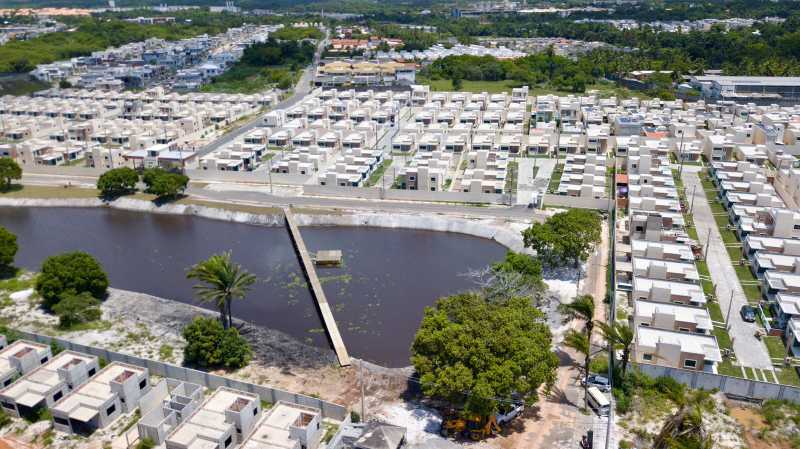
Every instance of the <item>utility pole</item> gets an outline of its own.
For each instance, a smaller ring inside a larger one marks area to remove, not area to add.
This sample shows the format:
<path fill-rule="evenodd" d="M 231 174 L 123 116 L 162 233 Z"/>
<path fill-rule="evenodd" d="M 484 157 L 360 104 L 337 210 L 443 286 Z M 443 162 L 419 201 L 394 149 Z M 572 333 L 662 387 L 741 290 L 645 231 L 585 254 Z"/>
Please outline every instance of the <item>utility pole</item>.
<path fill-rule="evenodd" d="M 695 185 L 697 184 L 693 185 L 692 195 L 690 203 L 689 213 L 691 214 L 693 210 L 693 204 L 694 202 L 696 189 L 697 185 Z"/>
<path fill-rule="evenodd" d="M 273 194 L 273 185 L 271 173 L 272 159 L 271 157 L 268 162 L 268 176 L 269 180 L 270 194 Z"/>
<path fill-rule="evenodd" d="M 707 260 L 707 256 L 710 244 L 711 230 L 709 227 L 706 244 L 704 250 L 704 255 L 703 259 L 706 260 Z"/>
<path fill-rule="evenodd" d="M 359 373 L 361 388 L 361 422 L 366 422 L 365 399 L 365 387 L 363 371 L 363 361 L 360 361 L 359 365 L 360 369 L 360 375 Z"/>
<path fill-rule="evenodd" d="M 734 292 L 732 288 L 727 312 L 725 322 L 726 320 L 726 330 L 730 330 L 729 317 L 731 312 L 733 300 L 733 296 Z"/>
<path fill-rule="evenodd" d="M 685 130 L 683 130 L 681 134 L 680 146 L 679 150 L 680 166 L 679 173 L 679 177 L 682 181 L 682 173 L 684 160 L 683 155 L 683 139 L 685 134 Z"/>

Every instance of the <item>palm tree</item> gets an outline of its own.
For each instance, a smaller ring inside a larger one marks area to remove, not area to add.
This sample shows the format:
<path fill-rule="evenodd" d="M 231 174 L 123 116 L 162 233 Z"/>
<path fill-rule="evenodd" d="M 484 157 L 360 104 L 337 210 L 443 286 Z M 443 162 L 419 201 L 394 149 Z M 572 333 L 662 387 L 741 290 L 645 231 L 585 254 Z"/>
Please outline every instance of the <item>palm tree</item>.
<path fill-rule="evenodd" d="M 583 368 L 584 372 L 583 378 L 585 381 L 588 376 L 590 371 L 591 347 L 589 336 L 573 329 L 571 329 L 565 334 L 564 341 L 564 346 L 571 348 L 579 353 L 584 355 L 584 364 Z M 584 381 L 584 397 L 586 398 L 588 387 L 588 383 Z"/>
<path fill-rule="evenodd" d="M 585 333 L 590 339 L 594 325 L 595 305 L 594 298 L 590 295 L 582 295 L 577 297 L 570 303 L 559 305 L 558 309 L 564 316 L 564 322 L 566 323 L 574 319 L 577 319 L 585 321 Z"/>
<path fill-rule="evenodd" d="M 214 255 L 190 268 L 187 274 L 187 278 L 203 282 L 194 286 L 201 301 L 215 304 L 220 312 L 220 317 L 225 330 L 232 326 L 232 299 L 243 299 L 256 281 L 256 277 L 245 270 L 238 264 L 231 262 L 231 252 L 225 252 L 221 254 Z"/>
<path fill-rule="evenodd" d="M 622 350 L 621 368 L 622 366 L 621 378 L 625 380 L 626 372 L 628 366 L 634 339 L 634 331 L 629 325 L 620 322 L 616 322 L 611 325 L 607 323 L 598 321 L 596 323 L 605 340 L 612 346 L 614 350 Z M 613 365 L 613 357 L 611 362 Z"/>

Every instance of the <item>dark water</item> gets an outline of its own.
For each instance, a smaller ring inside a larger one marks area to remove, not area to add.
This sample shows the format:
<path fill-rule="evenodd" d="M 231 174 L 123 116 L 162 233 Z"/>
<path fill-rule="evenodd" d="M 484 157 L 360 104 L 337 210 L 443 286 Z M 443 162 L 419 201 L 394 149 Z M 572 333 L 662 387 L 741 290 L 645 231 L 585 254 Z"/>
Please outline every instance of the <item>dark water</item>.
<path fill-rule="evenodd" d="M 328 341 L 295 254 L 287 230 L 177 215 L 164 215 L 95 208 L 0 208 L 0 224 L 17 234 L 20 250 L 17 256 L 17 265 L 36 271 L 45 257 L 65 251 L 82 250 L 95 256 L 109 274 L 112 287 L 141 292 L 185 302 L 193 302 L 192 282 L 185 278 L 186 268 L 212 254 L 232 250 L 234 260 L 259 277 L 259 281 L 246 299 L 235 303 L 234 315 L 239 318 L 285 332 L 310 344 L 328 346 Z M 301 229 L 309 250 L 342 249 L 345 263 L 339 268 L 319 269 L 318 273 L 349 352 L 354 355 L 390 366 L 408 366 L 409 347 L 425 308 L 440 297 L 471 287 L 470 281 L 461 275 L 471 268 L 479 268 L 503 257 L 505 249 L 493 241 L 457 234 L 426 231 L 339 227 L 313 227 Z"/>

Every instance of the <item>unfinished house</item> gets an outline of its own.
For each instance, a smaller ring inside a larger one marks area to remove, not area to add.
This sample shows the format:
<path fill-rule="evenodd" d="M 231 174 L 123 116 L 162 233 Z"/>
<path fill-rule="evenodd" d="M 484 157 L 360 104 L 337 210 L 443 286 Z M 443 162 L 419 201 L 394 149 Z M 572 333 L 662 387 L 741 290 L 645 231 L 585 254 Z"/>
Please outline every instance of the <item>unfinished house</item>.
<path fill-rule="evenodd" d="M 42 409 L 50 409 L 64 396 L 87 381 L 92 376 L 99 371 L 98 361 L 96 357 L 69 351 L 63 351 L 49 361 L 25 375 L 17 381 L 0 391 L 0 404 L 5 412 L 18 417 L 33 417 Z"/>
<path fill-rule="evenodd" d="M 5 387 L 11 384 L 17 376 L 27 374 L 52 358 L 52 354 L 50 346 L 23 340 L 18 340 L 8 346 L 0 352 L 0 384 Z"/>
<path fill-rule="evenodd" d="M 319 445 L 324 432 L 321 423 L 322 417 L 318 409 L 280 401 L 259 420 L 250 436 L 242 444 L 240 449 L 262 449 L 266 448 L 297 449 L 316 449 Z"/>
<path fill-rule="evenodd" d="M 250 433 L 261 416 L 261 407 L 260 398 L 253 394 L 227 388 L 219 388 L 210 395 L 200 407 L 180 424 L 175 427 L 165 440 L 165 449 L 192 449 L 196 448 L 213 449 L 226 449 L 242 442 Z"/>
<path fill-rule="evenodd" d="M 87 382 L 70 393 L 60 401 L 51 409 L 55 430 L 82 435 L 90 435 L 95 431 L 106 427 L 123 414 L 130 413 L 138 407 L 138 402 L 141 396 L 149 391 L 150 387 L 148 369 L 136 366 L 115 362 L 108 365 Z"/>
<path fill-rule="evenodd" d="M 199 408 L 204 399 L 203 388 L 199 385 L 167 378 L 154 386 L 139 402 L 142 417 L 137 424 L 140 438 L 149 438 L 157 445 L 163 444 L 171 431 L 190 416 Z"/>

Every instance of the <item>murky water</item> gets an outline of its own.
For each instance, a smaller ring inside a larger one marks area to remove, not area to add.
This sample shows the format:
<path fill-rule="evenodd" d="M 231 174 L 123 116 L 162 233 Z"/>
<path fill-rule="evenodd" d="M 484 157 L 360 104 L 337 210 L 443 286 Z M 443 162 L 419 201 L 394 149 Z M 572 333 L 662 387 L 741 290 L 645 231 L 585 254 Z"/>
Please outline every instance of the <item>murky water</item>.
<path fill-rule="evenodd" d="M 235 260 L 260 279 L 246 299 L 235 303 L 233 315 L 251 322 L 280 330 L 311 344 L 328 346 L 327 339 L 292 245 L 287 230 L 177 215 L 163 215 L 94 208 L 0 208 L 0 224 L 17 234 L 20 250 L 17 256 L 17 265 L 37 271 L 43 259 L 50 255 L 73 250 L 87 251 L 98 259 L 109 275 L 112 287 L 141 292 L 185 302 L 193 302 L 192 281 L 185 279 L 186 268 L 212 254 L 231 250 Z M 505 249 L 493 241 L 458 234 L 424 231 L 345 227 L 310 227 L 301 229 L 309 250 L 340 249 L 345 253 L 343 267 L 317 270 L 350 354 L 390 366 L 408 366 L 409 347 L 426 305 L 431 305 L 439 297 L 470 288 L 473 284 L 461 274 L 472 268 L 479 268 L 503 257 Z"/>

